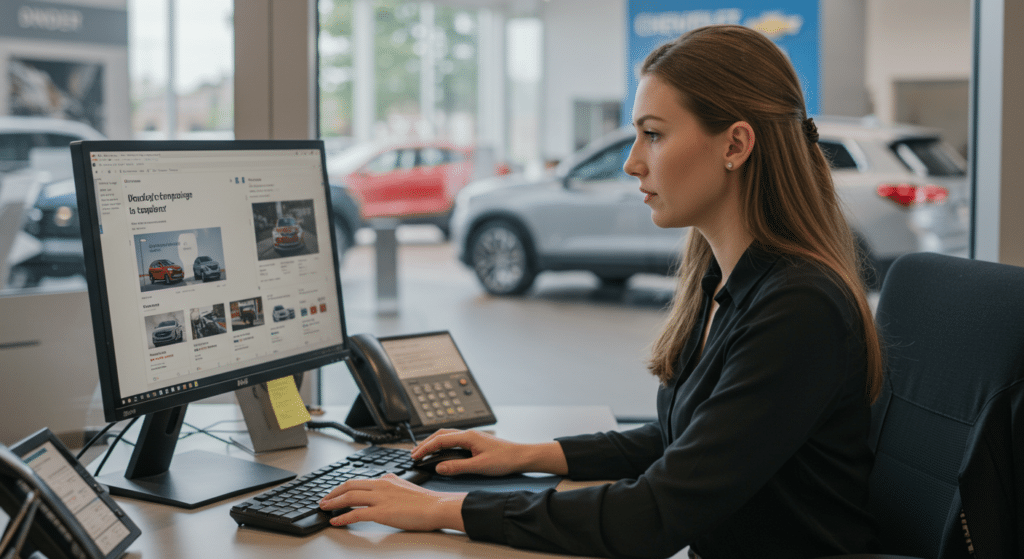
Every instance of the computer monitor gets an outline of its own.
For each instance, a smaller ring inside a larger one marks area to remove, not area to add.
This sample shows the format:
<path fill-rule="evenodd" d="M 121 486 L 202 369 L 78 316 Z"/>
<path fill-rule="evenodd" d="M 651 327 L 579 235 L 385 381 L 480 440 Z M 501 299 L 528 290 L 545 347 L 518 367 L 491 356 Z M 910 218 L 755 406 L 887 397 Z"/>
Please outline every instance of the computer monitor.
<path fill-rule="evenodd" d="M 113 493 L 191 508 L 291 478 L 294 474 L 251 461 L 195 450 L 173 456 L 187 403 L 344 360 L 348 350 L 323 145 L 321 141 L 80 141 L 71 146 L 103 408 L 107 422 L 146 415 L 126 471 L 98 477 Z"/>

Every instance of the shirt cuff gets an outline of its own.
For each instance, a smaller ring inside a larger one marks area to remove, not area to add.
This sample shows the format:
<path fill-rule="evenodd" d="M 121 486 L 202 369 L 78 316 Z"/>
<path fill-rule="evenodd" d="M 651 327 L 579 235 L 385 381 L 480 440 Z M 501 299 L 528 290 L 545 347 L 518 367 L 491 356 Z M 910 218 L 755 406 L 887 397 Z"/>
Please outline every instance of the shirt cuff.
<path fill-rule="evenodd" d="M 507 545 L 507 541 L 504 531 L 504 512 L 509 494 L 483 491 L 473 491 L 468 493 L 462 504 L 461 512 L 466 534 L 473 540 L 485 541 Z"/>
<path fill-rule="evenodd" d="M 594 460 L 595 448 L 601 447 L 602 438 L 598 435 L 589 434 L 554 439 L 560 444 L 568 466 L 568 478 L 575 480 L 586 480 L 607 479 L 607 475 L 600 460 Z"/>

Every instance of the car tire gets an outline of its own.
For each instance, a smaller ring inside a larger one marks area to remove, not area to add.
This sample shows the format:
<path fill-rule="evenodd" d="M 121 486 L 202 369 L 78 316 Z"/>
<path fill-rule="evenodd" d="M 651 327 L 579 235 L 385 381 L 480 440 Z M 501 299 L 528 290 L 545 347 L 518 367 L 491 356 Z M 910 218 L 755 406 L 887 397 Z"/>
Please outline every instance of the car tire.
<path fill-rule="evenodd" d="M 515 295 L 525 293 L 532 285 L 537 273 L 533 261 L 528 237 L 520 226 L 511 221 L 503 219 L 496 219 L 485 223 L 476 230 L 471 239 L 468 248 L 471 266 L 485 290 L 493 295 Z"/>
<path fill-rule="evenodd" d="M 206 281 L 204 276 L 202 272 L 201 271 L 199 272 L 194 274 L 196 280 L 204 282 Z"/>

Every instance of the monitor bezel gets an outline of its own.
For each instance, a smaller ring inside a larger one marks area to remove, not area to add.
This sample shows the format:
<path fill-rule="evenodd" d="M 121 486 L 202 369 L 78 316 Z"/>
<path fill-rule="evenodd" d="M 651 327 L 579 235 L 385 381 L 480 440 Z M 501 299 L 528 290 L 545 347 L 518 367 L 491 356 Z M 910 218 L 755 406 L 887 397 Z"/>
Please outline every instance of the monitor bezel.
<path fill-rule="evenodd" d="M 85 276 L 88 287 L 101 395 L 105 420 L 112 422 L 161 411 L 279 378 L 304 372 L 345 360 L 350 355 L 339 269 L 339 260 L 330 185 L 326 172 L 326 159 L 323 141 L 319 140 L 102 140 L 98 141 L 77 141 L 70 143 L 85 265 Z M 99 236 L 98 209 L 95 186 L 89 164 L 91 153 L 145 151 L 201 151 L 205 150 L 317 150 L 320 155 L 329 233 L 341 332 L 341 343 L 305 353 L 245 367 L 202 380 L 197 388 L 157 396 L 131 403 L 121 402 L 128 396 L 120 393 L 118 374 L 102 249 Z"/>

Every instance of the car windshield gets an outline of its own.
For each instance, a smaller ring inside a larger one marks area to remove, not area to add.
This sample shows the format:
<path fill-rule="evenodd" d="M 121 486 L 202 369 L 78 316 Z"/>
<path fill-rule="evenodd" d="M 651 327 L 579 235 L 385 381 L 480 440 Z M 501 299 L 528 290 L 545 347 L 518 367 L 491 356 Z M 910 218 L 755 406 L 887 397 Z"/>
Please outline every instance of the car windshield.
<path fill-rule="evenodd" d="M 158 327 L 168 327 L 175 326 L 177 322 L 173 321 L 164 321 L 159 324 Z"/>
<path fill-rule="evenodd" d="M 277 225 L 279 227 L 288 227 L 295 226 L 295 220 L 292 218 L 279 218 Z"/>
<path fill-rule="evenodd" d="M 211 259 L 210 257 L 202 256 L 201 256 L 197 258 L 197 261 L 201 263 L 209 262 Z"/>
<path fill-rule="evenodd" d="M 897 141 L 890 146 L 903 163 L 912 171 L 921 174 L 938 177 L 960 177 L 966 175 L 966 163 L 949 145 L 937 138 L 914 138 Z"/>

